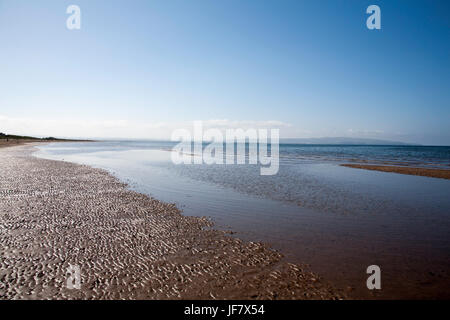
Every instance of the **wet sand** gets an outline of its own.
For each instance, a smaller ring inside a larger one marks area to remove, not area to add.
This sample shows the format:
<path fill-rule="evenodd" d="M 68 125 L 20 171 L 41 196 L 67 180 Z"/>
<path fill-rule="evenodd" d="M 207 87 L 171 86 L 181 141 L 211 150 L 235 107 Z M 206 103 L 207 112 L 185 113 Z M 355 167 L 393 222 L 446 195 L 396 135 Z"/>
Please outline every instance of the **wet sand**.
<path fill-rule="evenodd" d="M 351 164 L 340 164 L 346 167 L 362 169 L 379 171 L 386 172 L 391 172 L 403 174 L 423 176 L 430 177 L 446 179 L 450 179 L 450 170 L 439 169 L 423 168 L 405 167 L 401 166 L 379 165 L 373 165 Z"/>
<path fill-rule="evenodd" d="M 224 232 L 213 229 L 210 221 L 204 218 L 183 216 L 175 205 L 162 202 L 139 193 L 128 190 L 127 186 L 103 170 L 66 162 L 41 159 L 31 156 L 33 148 L 30 144 L 0 149 L 0 160 L 0 299 L 329 299 L 346 298 L 341 292 L 301 266 L 285 262 L 281 254 L 260 243 L 246 242 L 229 236 Z M 68 265 L 79 265 L 81 272 L 81 289 L 67 289 Z"/>

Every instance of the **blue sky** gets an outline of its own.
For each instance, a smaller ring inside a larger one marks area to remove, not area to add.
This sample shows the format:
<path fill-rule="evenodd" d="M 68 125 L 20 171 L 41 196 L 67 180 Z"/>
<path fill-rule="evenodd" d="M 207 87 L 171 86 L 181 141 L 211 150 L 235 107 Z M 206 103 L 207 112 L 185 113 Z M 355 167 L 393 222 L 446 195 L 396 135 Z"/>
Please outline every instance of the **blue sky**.
<path fill-rule="evenodd" d="M 176 127 L 193 120 L 202 120 L 227 126 L 266 126 L 277 123 L 282 137 L 309 137 L 342 136 L 387 139 L 428 144 L 450 144 L 450 18 L 450 1 L 365 1 L 361 0 L 309 1 L 206 0 L 178 1 L 90 1 L 76 0 L 32 1 L 0 0 L 0 131 L 49 136 L 165 138 Z M 381 30 L 367 30 L 365 9 L 373 3 L 381 7 Z M 81 8 L 81 30 L 67 30 L 66 25 L 66 8 L 73 3 Z"/>

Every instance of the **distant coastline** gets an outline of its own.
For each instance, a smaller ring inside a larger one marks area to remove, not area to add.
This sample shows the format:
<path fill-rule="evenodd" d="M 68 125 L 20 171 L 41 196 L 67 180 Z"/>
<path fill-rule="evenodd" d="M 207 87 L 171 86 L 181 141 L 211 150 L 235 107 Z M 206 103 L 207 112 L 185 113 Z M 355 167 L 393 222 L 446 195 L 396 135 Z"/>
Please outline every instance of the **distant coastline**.
<path fill-rule="evenodd" d="M 41 138 L 37 137 L 29 136 L 14 135 L 6 134 L 0 132 L 0 148 L 10 146 L 33 142 L 86 142 L 90 142 L 95 140 L 89 140 L 83 139 L 85 140 L 71 139 L 64 139 L 52 137 L 45 137 Z"/>

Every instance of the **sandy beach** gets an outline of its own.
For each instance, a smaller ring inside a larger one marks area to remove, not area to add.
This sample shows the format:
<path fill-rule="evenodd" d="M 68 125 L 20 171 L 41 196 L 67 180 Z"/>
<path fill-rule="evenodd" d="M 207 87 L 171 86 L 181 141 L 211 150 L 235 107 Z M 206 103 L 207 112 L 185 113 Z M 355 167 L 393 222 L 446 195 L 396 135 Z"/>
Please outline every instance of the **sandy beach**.
<path fill-rule="evenodd" d="M 0 148 L 2 148 L 21 145 L 28 144 L 37 144 L 35 145 L 43 144 L 47 144 L 50 142 L 89 142 L 93 140 L 81 140 L 59 139 L 51 139 L 53 140 L 40 139 L 34 138 L 36 139 L 14 139 L 8 138 L 10 139 L 1 138 L 1 135 L 0 138 Z"/>
<path fill-rule="evenodd" d="M 24 139 L 0 139 L 0 148 L 22 145 L 26 143 L 37 143 L 36 141 Z"/>
<path fill-rule="evenodd" d="M 281 254 L 260 243 L 244 242 L 212 228 L 212 223 L 205 218 L 183 216 L 175 205 L 161 202 L 145 195 L 128 190 L 127 186 L 103 170 L 66 162 L 41 159 L 32 156 L 33 146 L 29 144 L 0 149 L 0 252 L 0 299 L 339 299 L 345 296 L 316 275 L 297 265 L 285 262 Z M 68 289 L 66 285 L 68 265 L 78 265 L 81 271 L 81 289 Z"/>

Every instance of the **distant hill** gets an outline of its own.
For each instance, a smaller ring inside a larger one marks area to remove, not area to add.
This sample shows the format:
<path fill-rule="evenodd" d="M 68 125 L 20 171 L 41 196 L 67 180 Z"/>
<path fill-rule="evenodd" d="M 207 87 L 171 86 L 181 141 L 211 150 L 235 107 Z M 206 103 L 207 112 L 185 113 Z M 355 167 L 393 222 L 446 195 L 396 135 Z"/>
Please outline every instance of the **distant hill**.
<path fill-rule="evenodd" d="M 336 137 L 326 137 L 322 138 L 296 138 L 280 139 L 280 143 L 306 144 L 334 144 L 339 145 L 337 144 L 348 145 L 419 145 L 417 144 L 405 143 L 403 142 L 386 140 L 363 138 Z"/>

